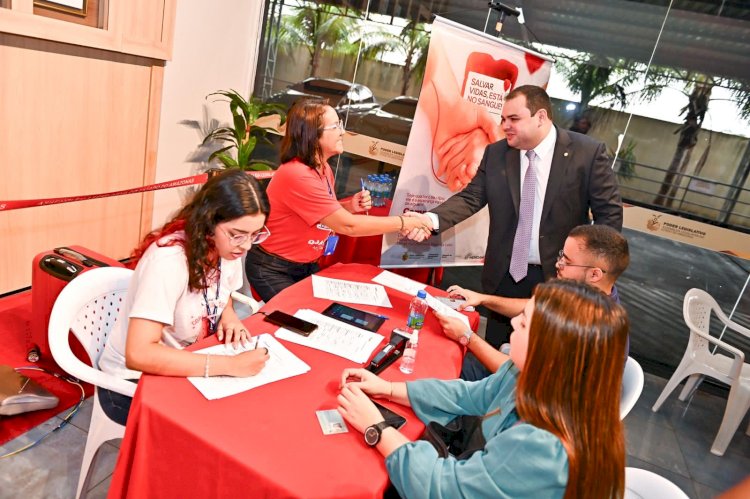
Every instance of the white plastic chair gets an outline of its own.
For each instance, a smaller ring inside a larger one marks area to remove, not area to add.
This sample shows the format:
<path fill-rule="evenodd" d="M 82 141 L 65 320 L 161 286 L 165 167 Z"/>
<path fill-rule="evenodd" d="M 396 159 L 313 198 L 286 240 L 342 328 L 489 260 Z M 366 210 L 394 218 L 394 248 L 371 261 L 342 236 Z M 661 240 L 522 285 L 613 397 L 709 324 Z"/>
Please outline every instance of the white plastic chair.
<path fill-rule="evenodd" d="M 620 408 L 620 418 L 624 419 L 637 402 L 642 392 L 644 385 L 644 374 L 642 369 L 638 362 L 631 357 L 627 358 L 623 375 Z"/>
<path fill-rule="evenodd" d="M 51 313 L 48 332 L 50 350 L 55 361 L 65 372 L 97 387 L 102 387 L 131 397 L 135 394 L 136 384 L 105 373 L 98 369 L 98 362 L 108 336 L 117 317 L 133 272 L 129 269 L 118 267 L 104 267 L 91 270 L 77 277 L 64 288 L 56 300 Z M 80 497 L 88 476 L 89 469 L 99 447 L 107 441 L 124 437 L 125 427 L 111 420 L 103 411 L 95 392 L 93 403 L 93 410 L 78 483 L 76 497 Z M 73 332 L 87 352 L 93 367 L 87 365 L 74 355 L 69 344 L 69 331 Z"/>
<path fill-rule="evenodd" d="M 667 479 L 653 472 L 638 468 L 626 467 L 625 472 L 625 499 L 689 499 L 689 497 L 676 485 Z"/>
<path fill-rule="evenodd" d="M 700 375 L 709 376 L 731 386 L 723 419 L 717 435 L 711 447 L 711 453 L 719 456 L 723 455 L 744 416 L 750 407 L 750 365 L 744 362 L 745 355 L 741 350 L 710 334 L 710 319 L 712 311 L 726 328 L 750 338 L 750 331 L 727 318 L 713 298 L 703 290 L 693 288 L 687 292 L 684 299 L 683 310 L 684 319 L 690 330 L 690 335 L 687 347 L 680 363 L 652 408 L 654 412 L 658 411 L 665 400 L 684 378 L 689 378 L 678 399 L 685 401 L 700 380 Z M 712 352 L 708 345 L 715 345 Z M 746 433 L 750 436 L 750 425 Z M 726 355 L 720 352 L 728 352 L 731 356 Z"/>
<path fill-rule="evenodd" d="M 244 273 L 246 255 L 242 256 L 243 282 L 242 286 L 239 290 L 232 293 L 232 297 L 234 301 L 234 309 L 240 319 L 243 319 L 257 312 L 264 303 L 262 300 L 260 303 L 253 298 L 253 291 L 245 272 Z"/>

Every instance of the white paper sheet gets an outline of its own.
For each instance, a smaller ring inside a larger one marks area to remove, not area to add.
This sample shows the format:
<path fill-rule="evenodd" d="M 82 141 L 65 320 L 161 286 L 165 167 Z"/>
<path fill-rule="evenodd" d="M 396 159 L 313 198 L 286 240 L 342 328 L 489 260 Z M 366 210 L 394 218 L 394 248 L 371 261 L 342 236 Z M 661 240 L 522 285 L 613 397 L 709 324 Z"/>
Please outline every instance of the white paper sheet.
<path fill-rule="evenodd" d="M 418 282 L 408 278 L 389 271 L 385 270 L 372 279 L 372 281 L 408 294 L 414 296 L 415 296 L 419 290 L 426 288 L 426 284 Z"/>
<path fill-rule="evenodd" d="M 307 337 L 280 327 L 275 333 L 276 337 L 281 339 L 313 348 L 346 358 L 358 363 L 365 363 L 369 358 L 374 350 L 383 339 L 382 335 L 349 325 L 335 319 L 330 318 L 312 310 L 306 309 L 300 309 L 293 316 L 317 324 L 318 328 Z"/>
<path fill-rule="evenodd" d="M 329 278 L 313 275 L 312 279 L 313 295 L 317 298 L 328 299 L 333 301 L 360 304 L 373 305 L 383 307 L 392 308 L 392 305 L 387 295 L 385 288 L 381 285 Z"/>
<path fill-rule="evenodd" d="M 245 351 L 252 350 L 255 346 L 268 348 L 269 354 L 269 359 L 261 372 L 251 377 L 212 376 L 207 378 L 201 377 L 188 377 L 189 381 L 209 400 L 218 399 L 239 393 L 276 381 L 306 373 L 311 368 L 287 349 L 270 334 L 264 334 L 254 338 L 246 347 L 240 347 L 236 350 L 223 344 L 217 345 L 197 351 L 196 353 L 209 353 L 213 356 L 226 355 L 233 356 Z"/>
<path fill-rule="evenodd" d="M 465 315 L 453 309 L 449 306 L 440 301 L 428 293 L 425 299 L 429 307 L 440 314 L 443 315 L 460 319 L 466 326 L 468 328 L 470 328 L 469 320 Z"/>

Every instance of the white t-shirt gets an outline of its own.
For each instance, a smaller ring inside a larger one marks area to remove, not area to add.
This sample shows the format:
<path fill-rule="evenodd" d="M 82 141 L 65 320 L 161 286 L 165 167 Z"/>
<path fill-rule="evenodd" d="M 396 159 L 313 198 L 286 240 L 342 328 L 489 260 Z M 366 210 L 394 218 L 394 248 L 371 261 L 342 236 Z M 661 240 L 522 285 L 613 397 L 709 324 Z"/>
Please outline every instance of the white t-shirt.
<path fill-rule="evenodd" d="M 125 379 L 137 379 L 142 373 L 125 368 L 125 350 L 129 318 L 147 319 L 163 324 L 161 344 L 180 349 L 193 343 L 200 338 L 204 331 L 204 319 L 208 314 L 203 292 L 191 292 L 188 288 L 188 269 L 186 256 L 180 244 L 159 247 L 155 242 L 146 251 L 136 266 L 124 303 L 120 310 L 118 318 L 111 332 L 99 361 L 99 368 L 103 371 Z M 231 260 L 221 259 L 221 269 L 219 293 L 217 298 L 215 278 L 205 294 L 212 314 L 216 304 L 217 318 L 221 315 L 230 297 L 231 292 L 239 289 L 243 283 L 241 259 Z M 170 238 L 184 237 L 184 232 L 178 232 L 160 240 L 162 244 Z"/>

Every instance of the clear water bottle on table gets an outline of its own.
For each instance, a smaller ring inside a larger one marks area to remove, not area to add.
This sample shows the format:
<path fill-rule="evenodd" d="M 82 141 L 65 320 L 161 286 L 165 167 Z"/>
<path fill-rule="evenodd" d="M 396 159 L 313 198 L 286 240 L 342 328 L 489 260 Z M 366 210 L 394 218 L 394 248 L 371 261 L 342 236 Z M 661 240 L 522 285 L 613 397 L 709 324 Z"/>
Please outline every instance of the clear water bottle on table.
<path fill-rule="evenodd" d="M 409 315 L 407 321 L 407 331 L 412 335 L 407 343 L 401 360 L 400 369 L 403 373 L 409 374 L 413 373 L 418 348 L 419 338 L 419 333 L 424 323 L 425 316 L 428 306 L 425 300 L 427 293 L 423 290 L 419 290 L 417 296 L 411 300 Z"/>

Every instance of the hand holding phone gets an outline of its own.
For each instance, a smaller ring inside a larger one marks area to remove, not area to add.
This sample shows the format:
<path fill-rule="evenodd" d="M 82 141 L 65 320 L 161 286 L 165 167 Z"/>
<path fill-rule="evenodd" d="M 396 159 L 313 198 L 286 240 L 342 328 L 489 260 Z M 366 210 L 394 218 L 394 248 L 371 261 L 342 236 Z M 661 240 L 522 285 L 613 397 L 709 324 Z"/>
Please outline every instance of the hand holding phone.
<path fill-rule="evenodd" d="M 284 312 L 277 310 L 266 315 L 264 320 L 306 337 L 310 335 L 318 326 L 315 324 L 310 322 L 293 316 Z"/>

